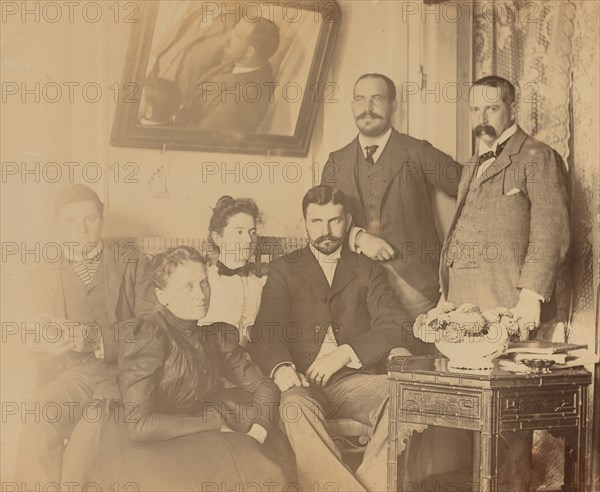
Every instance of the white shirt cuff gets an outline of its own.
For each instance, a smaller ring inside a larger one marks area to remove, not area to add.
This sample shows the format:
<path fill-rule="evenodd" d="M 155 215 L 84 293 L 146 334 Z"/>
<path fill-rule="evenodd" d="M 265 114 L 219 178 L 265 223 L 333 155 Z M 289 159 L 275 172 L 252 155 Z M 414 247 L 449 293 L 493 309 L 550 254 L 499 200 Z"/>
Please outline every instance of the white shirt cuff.
<path fill-rule="evenodd" d="M 100 339 L 98 343 L 98 345 L 94 351 L 94 354 L 97 359 L 104 359 L 104 345 L 102 335 L 100 331 Z"/>
<path fill-rule="evenodd" d="M 347 344 L 343 344 L 338 348 L 345 351 L 349 358 L 350 358 L 350 362 L 345 366 L 352 369 L 362 369 L 362 364 L 360 360 L 351 346 Z"/>
<path fill-rule="evenodd" d="M 255 438 L 261 443 L 264 443 L 268 434 L 266 429 L 262 426 L 259 424 L 254 423 L 248 433 L 248 434 Z"/>
<path fill-rule="evenodd" d="M 296 366 L 291 362 L 286 361 L 278 364 L 274 367 L 270 373 L 270 378 L 273 379 L 275 373 L 279 367 L 286 365 L 291 367 L 295 370 L 296 370 Z"/>
<path fill-rule="evenodd" d="M 353 226 L 355 227 L 352 227 L 349 233 L 348 241 L 349 243 L 349 247 L 351 251 L 360 254 L 361 252 L 360 248 L 356 246 L 356 238 L 359 232 L 366 232 L 364 228 Z"/>
<path fill-rule="evenodd" d="M 533 297 L 537 299 L 541 302 L 543 303 L 544 301 L 544 297 L 533 291 L 525 288 L 522 288 L 520 293 L 520 297 Z"/>

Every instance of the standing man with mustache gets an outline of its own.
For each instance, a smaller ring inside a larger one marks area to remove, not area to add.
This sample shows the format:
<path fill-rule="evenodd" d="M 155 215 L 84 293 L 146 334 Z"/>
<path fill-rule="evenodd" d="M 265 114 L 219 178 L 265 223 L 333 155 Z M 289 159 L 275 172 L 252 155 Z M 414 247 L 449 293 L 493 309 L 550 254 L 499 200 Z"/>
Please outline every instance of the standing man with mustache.
<path fill-rule="evenodd" d="M 330 154 L 322 175 L 322 183 L 338 187 L 348 196 L 354 224 L 349 236 L 350 248 L 380 262 L 384 266 L 390 283 L 403 307 L 413 318 L 435 306 L 439 298 L 439 261 L 442 242 L 436 230 L 432 205 L 432 188 L 438 188 L 451 197 L 456 197 L 462 166 L 427 142 L 400 133 L 392 127 L 392 119 L 397 107 L 395 86 L 392 80 L 381 74 L 364 74 L 355 83 L 352 110 L 359 134 L 349 145 Z"/>
<path fill-rule="evenodd" d="M 511 82 L 498 76 L 489 76 L 475 82 L 470 91 L 471 126 L 478 141 L 477 152 L 465 166 L 458 193 L 457 209 L 442 251 L 441 281 L 443 294 L 447 300 L 457 305 L 466 302 L 475 304 L 484 309 L 499 307 L 514 308 L 524 323 L 539 323 L 541 307 L 549 307 L 558 270 L 564 260 L 570 242 L 569 221 L 569 188 L 566 168 L 559 154 L 551 148 L 527 135 L 515 122 L 515 89 Z"/>
<path fill-rule="evenodd" d="M 441 281 L 443 297 L 454 304 L 472 303 L 485 310 L 501 306 L 514 309 L 522 325 L 539 323 L 541 311 L 548 312 L 558 271 L 565 257 L 569 244 L 569 186 L 565 165 L 557 152 L 526 134 L 515 122 L 515 88 L 508 80 L 490 75 L 475 82 L 470 91 L 471 126 L 478 141 L 477 152 L 465 166 L 458 192 L 457 209 L 442 251 Z M 528 490 L 532 435 L 530 431 L 503 434 L 500 444 L 499 490 Z M 510 443 L 510 453 L 506 453 L 506 443 Z"/>

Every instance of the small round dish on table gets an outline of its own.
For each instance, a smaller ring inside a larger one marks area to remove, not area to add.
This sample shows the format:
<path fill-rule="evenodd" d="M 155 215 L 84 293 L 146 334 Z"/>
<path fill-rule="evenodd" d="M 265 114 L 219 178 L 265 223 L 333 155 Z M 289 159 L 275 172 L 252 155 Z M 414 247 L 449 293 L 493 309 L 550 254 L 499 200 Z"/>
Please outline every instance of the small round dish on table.
<path fill-rule="evenodd" d="M 521 359 L 520 362 L 531 369 L 534 373 L 538 374 L 545 373 L 549 373 L 551 372 L 550 368 L 555 364 L 555 360 L 543 359 L 532 358 L 530 359 Z"/>

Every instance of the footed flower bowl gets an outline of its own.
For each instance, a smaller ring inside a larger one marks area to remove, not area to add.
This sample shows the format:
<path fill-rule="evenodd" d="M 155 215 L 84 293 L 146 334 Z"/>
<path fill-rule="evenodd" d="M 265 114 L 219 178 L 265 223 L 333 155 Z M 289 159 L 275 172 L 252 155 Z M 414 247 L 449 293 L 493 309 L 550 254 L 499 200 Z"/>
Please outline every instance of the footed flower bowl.
<path fill-rule="evenodd" d="M 442 339 L 435 342 L 436 347 L 442 354 L 448 358 L 448 368 L 452 369 L 481 370 L 488 370 L 493 369 L 494 365 L 493 361 L 499 356 L 503 354 L 507 348 L 508 344 L 508 336 L 502 339 L 494 340 L 489 340 L 485 337 L 472 337 L 456 342 L 447 341 Z"/>
<path fill-rule="evenodd" d="M 449 369 L 466 370 L 491 370 L 494 366 L 494 359 L 503 354 L 507 349 L 510 336 L 518 336 L 522 339 L 527 339 L 529 335 L 528 330 L 520 328 L 512 311 L 504 308 L 498 308 L 482 312 L 477 306 L 470 304 L 464 304 L 458 307 L 446 302 L 439 305 L 425 314 L 418 316 L 413 326 L 414 335 L 425 342 L 434 343 L 439 351 L 448 358 L 448 365 Z"/>

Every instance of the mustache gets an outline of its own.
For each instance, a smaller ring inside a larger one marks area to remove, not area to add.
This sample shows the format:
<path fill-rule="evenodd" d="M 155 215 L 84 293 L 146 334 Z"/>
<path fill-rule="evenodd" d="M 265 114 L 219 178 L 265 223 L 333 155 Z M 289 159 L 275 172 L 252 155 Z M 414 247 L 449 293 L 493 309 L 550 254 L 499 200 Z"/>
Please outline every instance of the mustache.
<path fill-rule="evenodd" d="M 494 138 L 497 136 L 496 133 L 495 129 L 490 125 L 484 124 L 479 124 L 481 125 L 477 125 L 474 129 L 474 132 L 477 137 L 479 137 L 482 135 L 486 134 Z"/>
<path fill-rule="evenodd" d="M 323 242 L 327 240 L 334 242 L 339 242 L 339 239 L 331 235 L 327 234 L 318 238 L 318 239 L 314 242 L 319 243 Z"/>
<path fill-rule="evenodd" d="M 382 119 L 384 118 L 380 115 L 374 112 L 367 110 L 359 115 L 357 119 L 362 119 L 368 117 L 380 119 Z"/>

